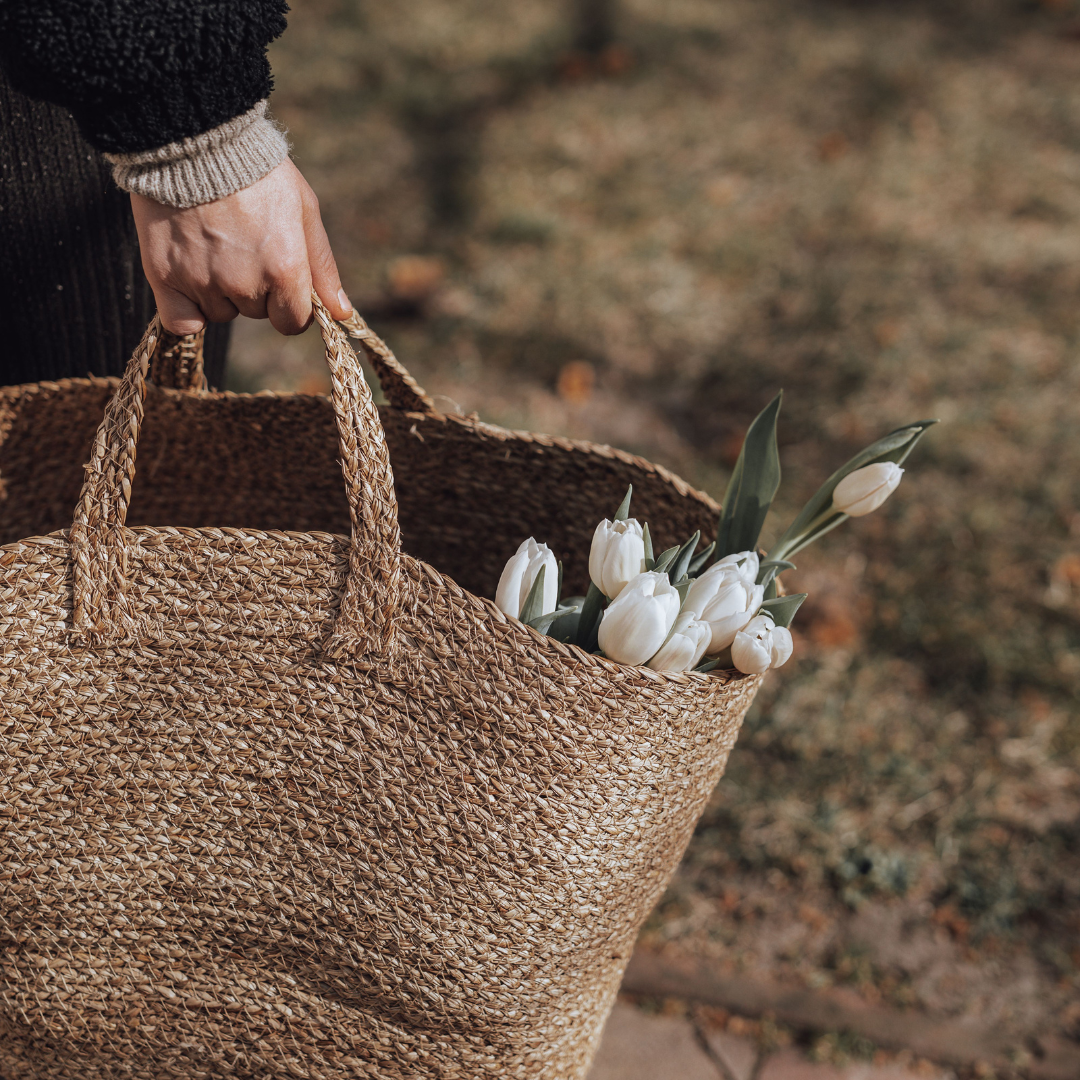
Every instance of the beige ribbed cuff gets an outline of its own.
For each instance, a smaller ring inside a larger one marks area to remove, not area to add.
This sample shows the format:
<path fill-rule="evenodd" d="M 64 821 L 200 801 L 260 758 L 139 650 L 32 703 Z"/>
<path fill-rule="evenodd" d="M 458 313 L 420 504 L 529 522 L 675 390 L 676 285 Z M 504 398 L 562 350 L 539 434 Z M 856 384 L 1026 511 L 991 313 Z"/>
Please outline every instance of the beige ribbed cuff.
<path fill-rule="evenodd" d="M 252 185 L 286 159 L 289 149 L 285 134 L 266 116 L 267 100 L 262 100 L 247 112 L 200 135 L 171 143 L 157 149 L 128 154 L 104 154 L 113 167 L 113 176 L 119 187 L 173 207 L 184 208 L 214 201 Z"/>

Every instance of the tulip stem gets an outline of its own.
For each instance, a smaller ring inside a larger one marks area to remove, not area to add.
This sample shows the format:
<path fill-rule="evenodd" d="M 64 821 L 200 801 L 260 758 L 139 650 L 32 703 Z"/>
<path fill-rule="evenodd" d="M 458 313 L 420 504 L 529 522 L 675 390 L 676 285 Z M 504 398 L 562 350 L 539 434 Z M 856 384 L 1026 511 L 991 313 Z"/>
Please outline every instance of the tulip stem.
<path fill-rule="evenodd" d="M 804 529 L 796 536 L 788 538 L 768 554 L 767 562 L 785 561 L 811 542 L 846 520 L 847 515 L 839 512 L 830 504 L 808 523 Z"/>
<path fill-rule="evenodd" d="M 875 463 L 892 462 L 901 466 L 926 430 L 938 421 L 923 420 L 892 431 L 863 450 L 830 476 L 803 508 L 788 528 L 771 554 L 770 559 L 787 558 L 844 521 L 848 515 L 837 513 L 833 501 L 835 489 L 843 479 L 855 471 Z"/>
<path fill-rule="evenodd" d="M 772 560 L 767 559 L 760 564 L 757 583 L 767 588 L 783 571 L 791 569 L 796 569 L 795 565 L 789 561 L 781 559 Z"/>

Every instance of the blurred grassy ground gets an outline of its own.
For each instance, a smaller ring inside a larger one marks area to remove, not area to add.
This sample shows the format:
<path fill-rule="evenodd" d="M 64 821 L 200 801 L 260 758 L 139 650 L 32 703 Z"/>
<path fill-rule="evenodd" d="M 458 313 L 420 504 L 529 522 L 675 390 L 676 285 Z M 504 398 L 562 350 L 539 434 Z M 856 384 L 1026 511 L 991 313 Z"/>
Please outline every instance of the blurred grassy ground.
<path fill-rule="evenodd" d="M 1080 373 L 1076 364 L 1080 234 L 1080 13 L 1070 0 L 1025 5 L 1006 0 L 888 3 L 793 0 L 623 0 L 615 39 L 592 54 L 575 51 L 571 5 L 553 0 L 305 0 L 273 54 L 276 114 L 288 125 L 298 161 L 318 192 L 348 291 L 431 392 L 495 422 L 611 442 L 666 464 L 719 498 L 746 424 L 780 386 L 786 391 L 781 433 L 785 479 L 778 511 L 765 530 L 774 535 L 828 472 L 876 434 L 925 415 L 945 420 L 917 450 L 902 488 L 878 515 L 851 524 L 802 556 L 790 584 L 813 595 L 799 619 L 795 660 L 770 679 L 670 891 L 645 933 L 653 947 L 712 955 L 720 965 L 978 1017 L 1021 1030 L 1059 1029 L 1080 1037 L 1080 725 L 1075 704 L 1080 672 Z M 287 341 L 249 323 L 237 330 L 233 386 L 321 389 L 324 377 L 314 335 Z"/>

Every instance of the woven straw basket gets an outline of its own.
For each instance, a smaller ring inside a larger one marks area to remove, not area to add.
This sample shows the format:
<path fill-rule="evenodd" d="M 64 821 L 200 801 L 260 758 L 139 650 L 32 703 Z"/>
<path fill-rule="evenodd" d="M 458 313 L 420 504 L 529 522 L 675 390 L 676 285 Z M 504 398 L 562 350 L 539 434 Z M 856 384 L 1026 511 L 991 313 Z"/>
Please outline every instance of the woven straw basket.
<path fill-rule="evenodd" d="M 390 402 L 377 411 L 344 332 L 317 306 L 332 376 L 333 396 L 212 394 L 203 389 L 197 343 L 149 328 L 122 380 L 77 380 L 0 389 L 0 651 L 0 1077 L 59 1080 L 196 1078 L 516 1078 L 570 1080 L 584 1077 L 639 929 L 676 866 L 761 680 L 622 667 L 554 641 L 501 614 L 489 600 L 504 561 L 529 534 L 567 556 L 567 590 L 584 590 L 591 529 L 634 483 L 634 513 L 654 524 L 661 548 L 714 525 L 717 505 L 660 468 L 609 448 L 513 432 L 442 413 L 359 319 L 353 323 Z"/>

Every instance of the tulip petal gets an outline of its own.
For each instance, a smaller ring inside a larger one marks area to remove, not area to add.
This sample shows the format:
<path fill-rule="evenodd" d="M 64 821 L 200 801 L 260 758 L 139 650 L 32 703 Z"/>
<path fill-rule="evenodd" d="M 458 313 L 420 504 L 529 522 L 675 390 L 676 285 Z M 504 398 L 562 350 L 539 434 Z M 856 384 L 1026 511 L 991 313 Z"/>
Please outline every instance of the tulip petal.
<path fill-rule="evenodd" d="M 635 519 L 619 520 L 611 522 L 606 519 L 599 524 L 594 532 L 589 559 L 589 571 L 591 580 L 603 594 L 611 599 L 615 599 L 630 580 L 645 569 L 646 550 L 643 529 Z"/>
<path fill-rule="evenodd" d="M 706 624 L 694 619 L 686 613 L 682 613 L 678 618 L 667 640 L 646 665 L 655 670 L 663 670 L 676 672 L 690 670 L 698 664 L 711 636 L 710 628 Z"/>
<path fill-rule="evenodd" d="M 741 630 L 735 637 L 731 646 L 732 660 L 736 669 L 745 674 L 759 674 L 768 670 L 771 664 L 771 654 L 769 649 L 764 646 L 758 638 Z"/>
<path fill-rule="evenodd" d="M 500 610 L 514 617 L 520 617 L 542 567 L 545 571 L 541 593 L 542 599 L 542 610 L 534 613 L 538 616 L 555 610 L 558 594 L 558 565 L 553 554 L 547 545 L 537 543 L 535 539 L 530 537 L 520 545 L 517 551 L 505 565 L 497 587 L 495 601 Z"/>
<path fill-rule="evenodd" d="M 508 562 L 504 568 L 497 587 L 495 602 L 502 612 L 516 618 L 520 611 L 522 582 L 530 560 L 525 543 Z"/>
<path fill-rule="evenodd" d="M 611 524 L 608 519 L 604 519 L 597 526 L 594 532 L 590 549 L 589 562 L 589 576 L 593 584 L 602 591 L 602 581 L 603 559 Z"/>
<path fill-rule="evenodd" d="M 679 594 L 670 584 L 665 573 L 643 572 L 634 578 L 604 612 L 598 634 L 599 646 L 608 657 L 621 663 L 637 665 L 644 663 L 657 652 L 667 637 L 679 613 Z"/>
<path fill-rule="evenodd" d="M 791 632 L 785 627 L 778 626 L 772 631 L 771 652 L 771 667 L 778 667 L 783 666 L 791 656 L 793 651 L 793 642 Z"/>
<path fill-rule="evenodd" d="M 864 516 L 880 507 L 898 485 L 905 470 L 893 462 L 877 462 L 854 471 L 843 478 L 836 486 L 833 493 L 833 505 L 835 509 L 852 517 Z"/>

